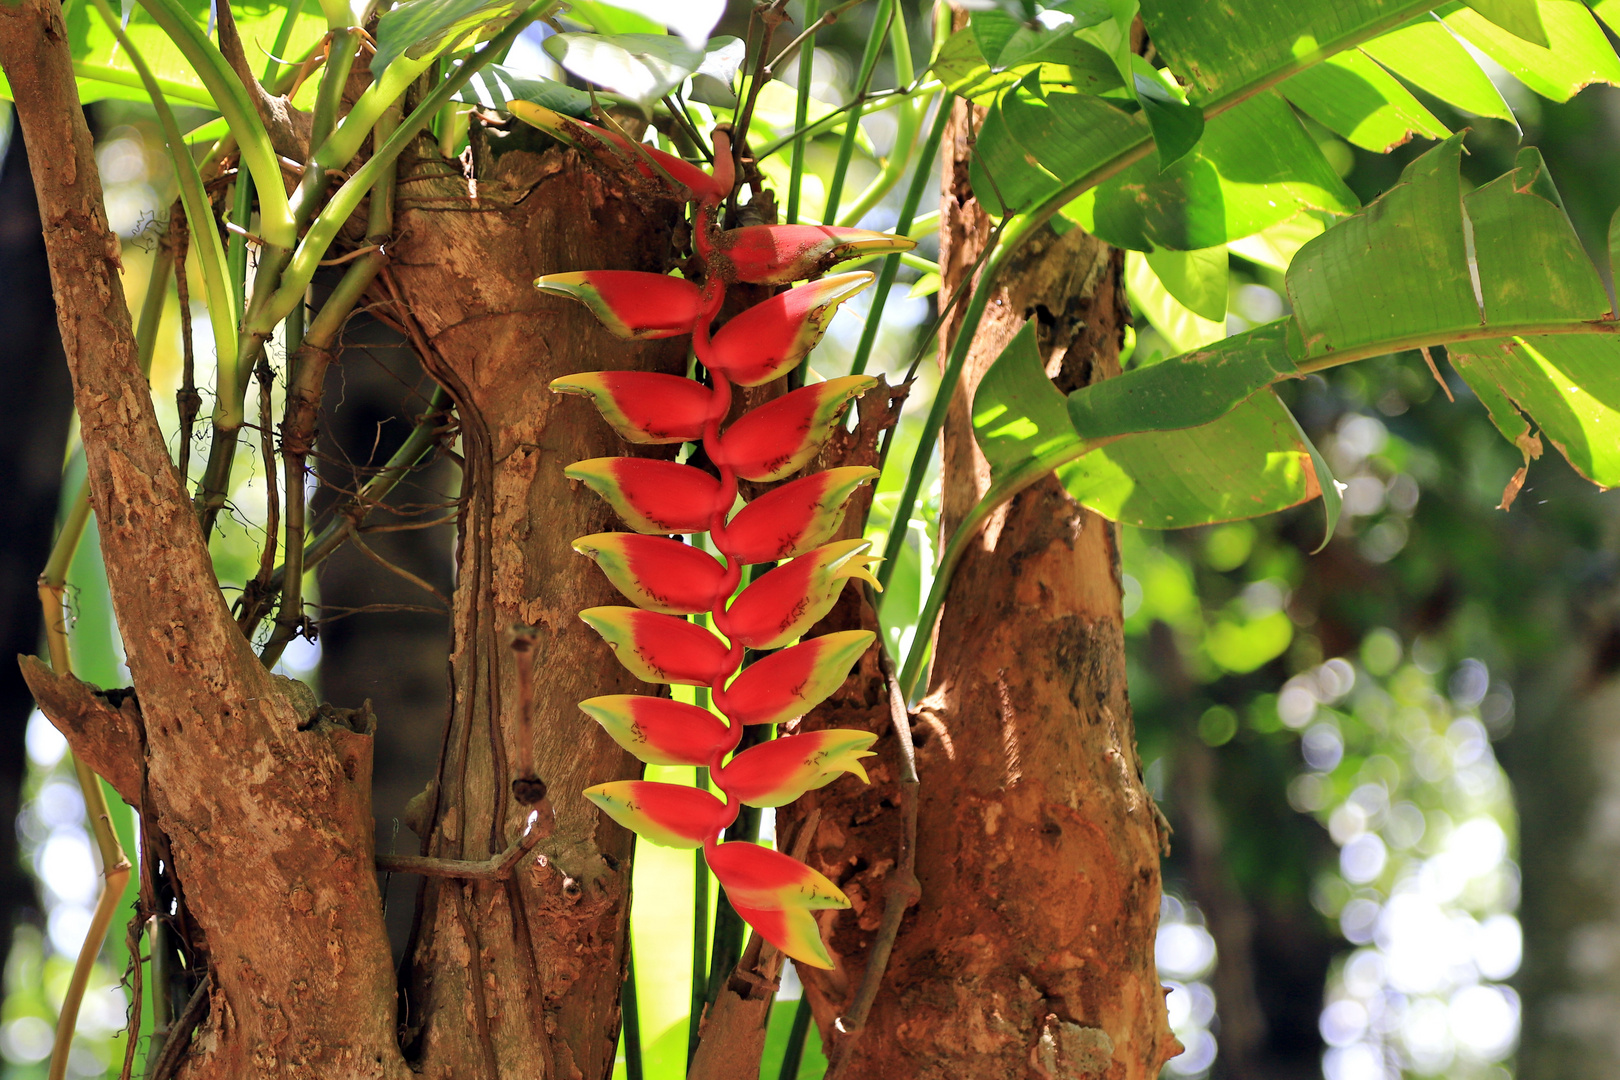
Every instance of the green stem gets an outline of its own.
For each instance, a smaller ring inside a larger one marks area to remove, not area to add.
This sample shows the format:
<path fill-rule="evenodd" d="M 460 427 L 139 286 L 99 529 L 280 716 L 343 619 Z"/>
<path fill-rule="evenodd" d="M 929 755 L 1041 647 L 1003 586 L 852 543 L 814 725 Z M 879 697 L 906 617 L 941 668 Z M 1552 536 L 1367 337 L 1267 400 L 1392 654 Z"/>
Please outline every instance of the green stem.
<path fill-rule="evenodd" d="M 281 61 L 289 45 L 291 37 L 302 11 L 304 0 L 290 0 L 276 38 L 270 47 L 269 54 L 261 81 L 264 85 L 273 87 L 279 78 Z"/>
<path fill-rule="evenodd" d="M 847 117 L 838 157 L 829 184 L 822 220 L 828 223 L 835 221 L 846 177 L 859 131 L 859 124 L 864 108 L 864 100 L 883 42 L 895 20 L 894 0 L 880 0 L 865 47 L 856 85 L 856 97 Z"/>
<path fill-rule="evenodd" d="M 537 0 L 437 87 L 353 175 L 334 194 L 314 220 L 296 250 L 275 295 L 257 321 L 250 314 L 248 330 L 266 332 L 299 302 L 333 239 L 367 194 L 407 147 L 478 70 L 504 53 L 525 28 L 547 11 L 555 0 Z"/>
<path fill-rule="evenodd" d="M 951 98 L 943 94 L 939 101 L 938 112 L 925 144 L 921 157 L 917 159 L 911 184 L 908 190 L 894 232 L 904 235 L 910 231 L 917 208 L 933 174 L 933 167 L 951 112 Z M 873 349 L 887 299 L 902 260 L 901 254 L 897 253 L 886 256 L 876 284 L 871 307 L 853 360 L 851 374 L 864 374 Z"/>
<path fill-rule="evenodd" d="M 1077 442 L 1058 451 L 1032 460 L 1002 479 L 995 481 L 959 524 L 947 544 L 924 606 L 919 615 L 914 638 L 899 677 L 900 688 L 906 699 L 910 700 L 923 664 L 930 651 L 934 625 L 955 570 L 973 537 L 996 509 L 1059 466 L 1095 448 L 1097 443 Z M 903 524 L 898 535 L 904 540 Z M 897 524 L 906 520 L 896 516 Z"/>
<path fill-rule="evenodd" d="M 639 1018 L 638 997 L 635 978 L 633 948 L 627 944 L 627 961 L 625 981 L 621 991 L 622 1028 L 626 1062 L 626 1080 L 643 1080 L 644 1075 Z"/>
<path fill-rule="evenodd" d="M 198 169 L 183 139 L 183 135 L 152 72 L 125 32 L 106 0 L 94 0 L 98 12 L 117 40 L 148 93 L 169 151 L 198 263 L 203 275 L 205 293 L 210 310 L 233 311 L 235 302 L 230 290 L 227 262 L 224 247 L 219 238 L 211 206 Z M 237 350 L 235 332 L 228 319 L 212 320 L 216 353 L 222 366 L 234 368 Z M 149 328 L 154 344 L 157 327 L 154 322 Z"/>
<path fill-rule="evenodd" d="M 693 851 L 695 863 L 691 973 L 692 981 L 691 989 L 688 1034 L 687 1063 L 689 1069 L 699 1045 L 699 1030 L 707 997 L 707 962 L 709 951 L 708 916 L 708 896 L 709 874 L 702 846 Z M 701 790 L 706 790 L 708 769 L 699 767 L 696 786 Z"/>
<path fill-rule="evenodd" d="M 921 485 L 932 458 L 933 449 L 974 338 L 972 328 L 976 328 L 986 307 L 995 281 L 1010 255 L 1033 228 L 1026 219 L 1017 219 L 1009 224 L 1000 242 L 981 270 L 954 341 L 936 394 L 923 428 L 892 522 L 884 554 L 885 562 L 879 565 L 878 578 L 885 588 L 892 574 Z"/>
<path fill-rule="evenodd" d="M 919 95 L 917 99 L 901 107 L 894 145 L 881 171 L 846 214 L 840 224 L 853 227 L 876 205 L 899 180 L 910 160 L 910 153 L 930 97 Z M 903 9 L 897 8 L 891 20 L 891 49 L 896 70 L 896 85 L 905 86 L 913 82 L 914 74 L 908 30 Z"/>
<path fill-rule="evenodd" d="M 239 145 L 242 161 L 253 177 L 260 196 L 260 234 L 269 245 L 290 247 L 296 238 L 296 229 L 282 182 L 280 165 L 268 134 L 248 92 L 221 53 L 178 0 L 141 0 L 142 6 L 191 65 L 215 101 Z"/>
<path fill-rule="evenodd" d="M 790 179 L 785 221 L 789 224 L 797 224 L 799 219 L 802 179 L 807 138 L 804 132 L 807 124 L 815 47 L 814 34 L 809 34 L 800 48 L 798 70 L 799 79 L 794 124 L 796 134 L 792 142 Z M 803 19 L 805 26 L 811 26 L 819 18 L 819 0 L 804 0 Z"/>
<path fill-rule="evenodd" d="M 246 295 L 248 260 L 247 241 L 242 232 L 231 231 L 227 241 L 227 263 L 234 298 L 240 303 Z M 234 185 L 230 221 L 241 229 L 251 231 L 254 185 L 251 173 L 238 169 Z M 228 373 L 220 366 L 219 396 L 228 397 L 225 376 L 238 374 L 234 368 Z M 238 307 L 229 312 L 231 321 L 239 322 L 244 312 Z"/>
<path fill-rule="evenodd" d="M 361 33 L 357 27 L 332 32 L 327 62 L 324 67 L 311 115 L 312 126 L 309 141 L 311 147 L 319 147 L 334 130 L 343 92 L 354 63 Z"/>
<path fill-rule="evenodd" d="M 812 1014 L 807 997 L 801 997 L 795 1010 L 778 1080 L 797 1080 L 812 1018 Z"/>
<path fill-rule="evenodd" d="M 415 59 L 403 55 L 395 58 L 383 72 L 360 96 L 334 130 L 320 143 L 311 143 L 316 147 L 311 159 L 325 169 L 341 169 L 349 163 L 384 112 L 398 103 L 414 81 L 433 64 L 437 54 Z"/>
<path fill-rule="evenodd" d="M 151 358 L 155 351 L 156 339 L 168 291 L 168 285 L 174 269 L 175 255 L 170 236 L 160 243 L 151 268 L 146 293 L 137 322 L 136 333 L 137 355 L 143 359 L 143 370 L 150 371 Z"/>
<path fill-rule="evenodd" d="M 914 86 L 869 92 L 824 115 L 819 119 L 783 136 L 758 153 L 756 157 L 762 160 L 788 146 L 799 137 L 813 138 L 839 127 L 844 117 L 859 104 L 867 115 L 893 108 L 906 103 L 916 93 L 934 93 L 944 86 L 939 80 L 930 80 Z"/>

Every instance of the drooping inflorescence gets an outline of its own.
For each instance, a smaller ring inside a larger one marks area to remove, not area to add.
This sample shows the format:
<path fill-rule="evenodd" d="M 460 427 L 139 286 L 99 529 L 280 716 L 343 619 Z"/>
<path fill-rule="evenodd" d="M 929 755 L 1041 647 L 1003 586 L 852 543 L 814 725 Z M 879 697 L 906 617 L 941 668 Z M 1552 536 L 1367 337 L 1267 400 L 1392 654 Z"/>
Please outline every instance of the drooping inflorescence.
<path fill-rule="evenodd" d="M 807 466 L 849 405 L 877 380 L 853 375 L 795 389 L 721 427 L 732 406 L 732 386 L 762 386 L 796 367 L 819 340 L 838 305 L 873 278 L 863 271 L 821 278 L 774 295 L 712 330 L 729 282 L 784 284 L 813 278 L 835 262 L 863 252 L 905 250 L 911 241 L 884 233 L 818 226 L 752 226 L 720 230 L 716 214 L 733 187 L 729 132 L 716 129 L 714 176 L 678 158 L 582 123 L 513 102 L 520 117 L 589 152 L 618 155 L 642 180 L 695 202 L 694 248 L 704 270 L 699 280 L 630 271 L 588 271 L 542 276 L 536 287 L 586 303 L 606 328 L 621 337 L 649 339 L 691 334 L 696 356 L 711 385 L 664 374 L 628 371 L 579 373 L 553 381 L 552 390 L 588 396 L 624 440 L 642 444 L 699 443 L 718 475 L 688 464 L 631 457 L 596 458 L 572 464 L 565 472 L 602 496 L 634 532 L 594 534 L 573 542 L 635 606 L 594 607 L 581 613 L 628 670 L 643 681 L 708 687 L 714 710 L 651 695 L 608 695 L 579 703 L 620 745 L 648 764 L 705 766 L 724 801 L 697 787 L 631 780 L 599 784 L 584 793 L 616 821 L 657 844 L 702 849 L 737 913 L 782 952 L 814 967 L 833 967 L 812 912 L 850 904 L 832 881 L 790 856 L 747 841 L 719 842 L 742 806 L 779 807 L 847 772 L 867 779 L 860 763 L 877 737 L 865 731 L 832 729 L 784 736 L 736 753 L 745 724 L 782 724 L 804 714 L 836 690 L 875 638 L 869 630 L 837 632 L 795 642 L 831 609 L 847 579 L 875 582 L 866 540 L 831 541 L 851 494 L 878 474 L 865 466 L 829 469 L 786 482 L 738 509 L 738 480 L 781 481 Z M 723 561 L 673 536 L 706 533 Z M 778 564 L 738 591 L 744 565 Z M 740 672 L 745 649 L 773 651 Z M 686 616 L 708 614 L 715 633 Z"/>

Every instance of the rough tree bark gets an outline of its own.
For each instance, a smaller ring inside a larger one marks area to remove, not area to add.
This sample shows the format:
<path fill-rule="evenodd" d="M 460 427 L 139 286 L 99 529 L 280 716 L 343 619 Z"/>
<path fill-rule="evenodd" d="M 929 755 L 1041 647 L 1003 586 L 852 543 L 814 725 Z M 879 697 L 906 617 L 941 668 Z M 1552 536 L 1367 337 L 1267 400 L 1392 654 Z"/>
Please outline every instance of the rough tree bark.
<path fill-rule="evenodd" d="M 561 475 L 570 460 L 622 451 L 587 405 L 553 398 L 545 383 L 564 372 L 631 364 L 680 370 L 684 347 L 617 345 L 585 313 L 542 298 L 530 284 L 537 274 L 586 267 L 662 269 L 678 207 L 623 197 L 567 154 L 505 156 L 478 193 L 443 160 L 411 161 L 402 176 L 396 265 L 383 284 L 431 370 L 456 395 L 467 471 L 452 649 L 453 706 L 437 779 L 416 807 L 426 855 L 479 861 L 521 834 L 531 810 L 508 793 L 514 777 L 543 777 L 557 795 L 534 806 L 546 838 L 506 882 L 426 881 L 402 1004 L 380 912 L 369 805 L 371 740 L 295 685 L 268 675 L 239 633 L 215 583 L 207 550 L 155 421 L 119 281 L 118 242 L 107 229 L 89 134 L 76 98 L 61 12 L 54 0 L 33 0 L 0 11 L 0 58 L 14 86 L 24 139 L 43 148 L 36 179 L 62 325 L 93 482 L 93 499 L 139 704 L 108 711 L 67 682 L 32 670 L 41 698 L 63 701 L 63 726 L 78 751 L 114 775 L 129 775 L 115 758 L 141 752 L 130 787 L 148 828 L 165 834 L 212 979 L 208 1012 L 180 1075 L 604 1077 L 611 1071 L 622 966 L 631 835 L 600 816 L 578 793 L 591 783 L 635 774 L 634 762 L 574 709 L 580 698 L 637 686 L 576 618 L 578 608 L 611 600 L 611 588 L 567 546 L 572 537 L 613 527 L 609 510 Z M 537 707 L 529 725 L 520 717 L 511 631 L 521 626 L 534 639 Z"/>
<path fill-rule="evenodd" d="M 64 347 L 70 367 L 111 593 L 141 707 L 145 754 L 143 819 L 164 833 L 212 969 L 210 1011 L 184 1073 L 187 1077 L 265 1075 L 405 1077 L 408 1073 L 394 1037 L 394 980 L 372 864 L 369 800 L 370 737 L 316 715 L 308 703 L 263 668 L 237 629 L 216 584 L 209 555 L 156 422 L 148 387 L 138 368 L 130 319 L 118 274 L 120 249 L 106 222 L 90 136 L 77 97 L 60 6 L 53 0 L 27 0 L 0 8 L 0 59 L 12 84 L 21 131 L 30 148 Z"/>
<path fill-rule="evenodd" d="M 642 689 L 578 617 L 579 609 L 618 600 L 600 573 L 569 546 L 577 536 L 620 528 L 607 504 L 562 475 L 571 461 L 626 452 L 588 402 L 548 392 L 550 379 L 584 370 L 635 367 L 678 373 L 685 368 L 685 341 L 633 344 L 606 335 L 585 308 L 540 294 L 531 284 L 537 275 L 580 269 L 667 270 L 678 205 L 630 197 L 572 153 L 512 151 L 485 165 L 474 189 L 441 160 L 419 161 L 402 172 L 394 276 L 426 365 L 458 402 L 465 473 L 452 639 L 452 711 L 438 773 L 410 824 L 425 834 L 424 854 L 477 860 L 499 851 L 521 832 L 528 809 L 509 793 L 512 779 L 533 775 L 548 785 L 557 825 L 522 873 L 503 883 L 430 880 L 425 884 L 410 964 L 407 1039 L 424 1076 L 605 1077 L 613 1066 L 633 838 L 579 795 L 589 785 L 639 775 L 639 765 L 575 707 L 585 697 Z M 520 715 L 519 668 L 509 642 L 519 628 L 533 633 L 534 711 L 529 732 Z"/>
<path fill-rule="evenodd" d="M 870 789 L 834 784 L 779 815 L 784 828 L 814 807 L 824 815 L 810 860 L 850 893 L 854 907 L 830 920 L 831 944 L 842 965 L 833 973 L 800 970 L 839 1077 L 1152 1078 L 1178 1047 L 1168 1028 L 1153 952 L 1159 904 L 1159 826 L 1140 774 L 1126 692 L 1117 543 L 1112 525 L 1079 507 L 1050 477 L 1026 491 L 993 519 L 960 566 L 938 630 L 931 689 L 913 724 L 922 792 L 917 863 L 923 899 L 903 925 L 863 1039 L 849 1040 L 835 1026 L 861 979 L 897 848 L 896 778 L 882 680 L 871 664 L 806 725 L 859 725 L 883 732 Z M 943 537 L 988 485 L 988 469 L 971 436 L 967 406 L 982 374 L 1026 320 L 1036 319 L 1049 372 L 1064 390 L 1116 373 L 1125 311 L 1118 253 L 1079 231 L 1035 238 L 997 286 L 951 406 L 944 436 Z M 966 180 L 973 121 L 960 103 L 946 141 L 941 253 L 944 298 L 970 270 L 991 230 Z M 857 618 L 846 606 L 834 618 Z"/>
<path fill-rule="evenodd" d="M 110 769 L 140 746 L 138 797 L 147 827 L 164 832 L 212 975 L 210 1008 L 181 1076 L 605 1078 L 613 1062 L 632 838 L 579 797 L 588 784 L 635 775 L 634 762 L 574 709 L 578 699 L 638 687 L 575 614 L 614 595 L 568 540 L 615 526 L 608 507 L 562 477 L 569 461 L 624 451 L 586 403 L 546 393 L 551 377 L 599 367 L 682 368 L 684 344 L 623 345 L 602 334 L 587 312 L 535 293 L 535 275 L 582 268 L 666 269 L 679 208 L 629 194 L 567 152 L 476 154 L 476 182 L 440 159 L 407 160 L 381 295 L 459 408 L 465 493 L 453 611 L 451 711 L 437 776 L 410 815 L 426 856 L 477 861 L 508 848 L 530 819 L 511 781 L 538 778 L 552 793 L 533 804 L 545 838 L 507 881 L 425 879 L 400 999 L 371 863 L 370 735 L 263 670 L 228 613 L 141 379 L 56 0 L 0 6 L 0 58 L 12 80 L 25 139 L 52 148 L 36 178 L 109 577 L 140 704 L 94 700 L 72 685 L 46 686 L 77 749 Z M 1150 1078 L 1173 1050 L 1153 963 L 1159 834 L 1135 755 L 1125 691 L 1115 533 L 1049 481 L 1031 489 L 996 519 L 964 562 L 942 626 L 932 691 L 916 727 L 925 779 L 919 859 L 925 899 L 906 924 L 864 1042 L 841 1045 L 831 1027 L 861 971 L 895 853 L 894 766 L 876 769 L 870 792 L 838 785 L 783 818 L 783 835 L 818 804 L 825 815 L 810 860 L 846 885 L 857 908 L 829 926 L 844 968 L 809 980 L 809 993 L 843 1076 Z M 1123 313 L 1117 254 L 1078 232 L 1037 241 L 998 289 L 945 432 L 947 529 L 982 491 L 987 474 L 966 426 L 966 404 L 984 369 L 1025 319 L 1036 317 L 1060 387 L 1114 372 Z M 970 128 L 963 113 L 953 130 L 945 196 L 947 293 L 965 273 L 988 231 L 965 180 Z M 855 681 L 806 724 L 855 721 L 889 733 L 882 676 L 869 656 Z M 526 718 L 514 638 L 530 644 L 535 706 Z M 872 615 L 855 597 L 835 617 L 870 624 Z M 833 452 L 870 454 L 870 428 Z"/>

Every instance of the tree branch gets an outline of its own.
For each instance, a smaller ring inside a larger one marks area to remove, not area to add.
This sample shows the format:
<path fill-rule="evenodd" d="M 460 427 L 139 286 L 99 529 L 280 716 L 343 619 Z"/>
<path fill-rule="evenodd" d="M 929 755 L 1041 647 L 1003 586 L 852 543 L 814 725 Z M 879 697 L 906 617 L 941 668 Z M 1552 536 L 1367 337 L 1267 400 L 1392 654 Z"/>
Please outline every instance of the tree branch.
<path fill-rule="evenodd" d="M 132 690 L 101 691 L 71 675 L 59 675 L 36 657 L 25 655 L 18 657 L 22 674 L 41 711 L 67 740 L 74 756 L 107 781 L 128 804 L 139 807 L 144 773 L 144 737 L 140 707 Z"/>

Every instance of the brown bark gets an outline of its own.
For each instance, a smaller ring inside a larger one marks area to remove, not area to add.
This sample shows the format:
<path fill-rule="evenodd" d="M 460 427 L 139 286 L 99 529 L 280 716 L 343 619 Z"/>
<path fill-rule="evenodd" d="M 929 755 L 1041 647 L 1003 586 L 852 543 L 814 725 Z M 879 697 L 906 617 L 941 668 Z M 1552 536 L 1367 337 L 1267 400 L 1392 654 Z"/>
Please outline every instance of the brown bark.
<path fill-rule="evenodd" d="M 129 316 L 118 275 L 120 250 L 106 223 L 91 139 L 76 94 L 61 11 L 55 0 L 28 0 L 0 8 L 0 58 L 12 86 L 22 134 L 30 146 L 62 337 L 71 370 L 109 582 L 145 724 L 147 799 L 141 807 L 146 825 L 163 831 L 211 966 L 210 1010 L 180 1076 L 191 1077 L 266 1075 L 402 1077 L 408 1074 L 393 1034 L 394 976 L 378 910 L 369 825 L 369 737 L 341 725 L 313 720 L 310 708 L 264 670 L 236 628 L 215 581 L 209 554 L 167 453 L 136 358 Z"/>
<path fill-rule="evenodd" d="M 677 206 L 627 196 L 569 152 L 516 152 L 496 158 L 472 190 L 441 161 L 422 161 L 402 172 L 393 276 L 428 369 L 452 391 L 461 421 L 465 479 L 452 643 L 452 713 L 435 786 L 429 789 L 424 854 L 477 861 L 499 851 L 520 833 L 529 808 L 509 794 L 520 761 L 533 760 L 556 815 L 556 830 L 508 882 L 426 882 L 411 956 L 407 1037 L 424 1076 L 606 1077 L 612 1068 L 623 967 L 632 838 L 579 795 L 590 784 L 636 776 L 639 766 L 574 706 L 598 694 L 651 690 L 633 679 L 577 615 L 582 607 L 622 601 L 591 564 L 568 546 L 574 537 L 620 527 L 606 503 L 562 474 L 571 461 L 627 451 L 586 400 L 549 393 L 548 381 L 578 371 L 633 367 L 681 372 L 686 342 L 630 343 L 611 337 L 582 306 L 539 294 L 531 282 L 541 274 L 583 269 L 665 270 Z M 532 631 L 535 680 L 531 743 L 520 747 L 518 665 L 508 642 L 517 627 Z"/>
<path fill-rule="evenodd" d="M 106 781 L 131 805 L 139 805 L 142 780 L 143 759 L 141 715 L 135 695 L 126 691 L 104 692 L 70 675 L 58 675 L 34 656 L 21 656 L 21 673 L 40 711 L 64 734 L 81 760 Z"/>
<path fill-rule="evenodd" d="M 938 657 L 915 731 L 922 792 L 917 863 L 923 899 L 903 925 L 864 1038 L 846 1042 L 834 1026 L 859 981 L 881 912 L 884 880 L 894 865 L 899 827 L 894 769 L 885 755 L 869 789 L 837 784 L 816 794 L 825 819 L 810 861 L 845 887 L 855 905 L 829 927 L 839 971 L 801 971 L 820 1027 L 842 1077 L 1064 1077 L 1152 1078 L 1178 1047 L 1169 1032 L 1153 955 L 1159 901 L 1158 830 L 1154 809 L 1140 777 L 1126 692 L 1115 530 L 1047 478 L 996 515 L 961 563 L 937 634 Z M 944 437 L 944 536 L 988 484 L 988 471 L 969 430 L 968 404 L 983 372 L 1027 319 L 1037 318 L 1048 370 L 1065 391 L 1115 372 L 1125 314 L 1118 253 L 1078 231 L 1035 238 L 997 285 L 952 404 Z M 968 272 L 990 229 L 966 181 L 971 132 L 963 111 L 948 132 L 941 254 L 945 297 Z M 882 727 L 882 685 L 866 665 L 831 709 L 807 722 Z"/>

